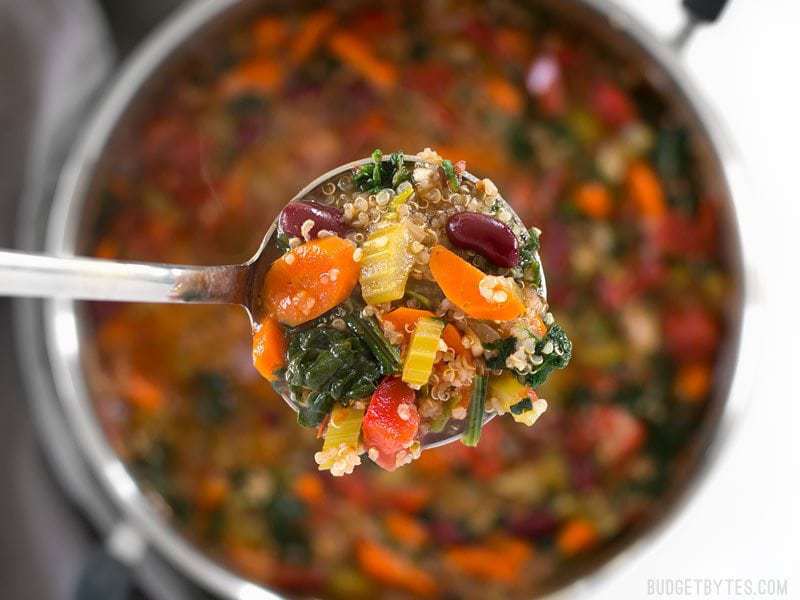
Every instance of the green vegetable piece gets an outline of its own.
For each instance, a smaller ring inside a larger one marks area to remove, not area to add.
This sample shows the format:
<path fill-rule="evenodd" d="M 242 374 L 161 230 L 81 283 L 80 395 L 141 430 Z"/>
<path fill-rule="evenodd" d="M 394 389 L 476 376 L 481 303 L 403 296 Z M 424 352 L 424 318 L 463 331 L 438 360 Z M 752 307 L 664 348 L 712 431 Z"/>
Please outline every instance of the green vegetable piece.
<path fill-rule="evenodd" d="M 555 324 L 550 327 L 545 337 L 536 344 L 536 353 L 541 353 L 544 359 L 542 363 L 534 368 L 530 373 L 524 376 L 524 383 L 530 387 L 537 387 L 542 384 L 553 370 L 566 368 L 571 358 L 572 352 L 572 344 L 563 329 L 559 325 Z M 543 354 L 542 349 L 549 343 L 553 345 L 553 351 L 548 354 Z"/>
<path fill-rule="evenodd" d="M 448 187 L 452 192 L 456 192 L 459 187 L 459 181 L 453 164 L 450 160 L 444 159 L 441 165 L 448 183 Z"/>
<path fill-rule="evenodd" d="M 509 337 L 493 342 L 484 344 L 484 349 L 490 351 L 492 355 L 485 360 L 487 367 L 492 370 L 501 370 L 506 368 L 506 360 L 515 350 L 517 340 L 513 337 Z"/>
<path fill-rule="evenodd" d="M 476 446 L 479 441 L 483 425 L 488 377 L 481 375 L 476 375 L 473 381 L 473 388 L 467 416 L 467 422 L 465 431 L 462 437 L 462 443 L 468 446 Z"/>
<path fill-rule="evenodd" d="M 382 375 L 389 375 L 400 371 L 400 355 L 397 347 L 388 342 L 373 319 L 365 319 L 354 313 L 350 313 L 345 317 L 345 321 L 352 332 L 364 342 L 380 365 Z"/>

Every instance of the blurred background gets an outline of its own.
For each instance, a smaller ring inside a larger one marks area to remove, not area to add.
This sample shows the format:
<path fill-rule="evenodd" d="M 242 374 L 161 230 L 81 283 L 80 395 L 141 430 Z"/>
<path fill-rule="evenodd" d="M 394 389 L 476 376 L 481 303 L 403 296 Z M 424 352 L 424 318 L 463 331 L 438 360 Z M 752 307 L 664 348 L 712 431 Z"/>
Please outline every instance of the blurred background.
<path fill-rule="evenodd" d="M 685 53 L 687 68 L 742 150 L 754 192 L 752 205 L 736 207 L 750 234 L 758 297 L 768 317 L 756 384 L 738 430 L 720 432 L 733 442 L 670 531 L 645 553 L 613 570 L 608 585 L 592 596 L 601 598 L 645 597 L 651 579 L 710 578 L 789 579 L 789 598 L 800 594 L 797 504 L 800 461 L 797 441 L 800 368 L 796 232 L 800 226 L 800 201 L 796 192 L 800 91 L 795 62 L 800 53 L 800 6 L 790 0 L 774 0 L 770 4 L 732 0 L 721 21 L 696 33 Z M 23 194 L 49 193 L 73 134 L 116 69 L 139 41 L 180 3 L 175 1 L 0 0 L 0 125 L 0 247 L 13 247 Z M 94 531 L 62 493 L 38 444 L 20 379 L 11 336 L 12 303 L 0 299 L 0 334 L 6 345 L 0 356 L 0 476 L 6 484 L 0 502 L 0 581 L 6 598 L 56 599 L 72 597 L 80 571 L 93 557 L 98 541 Z M 619 1 L 660 35 L 671 35 L 682 23 L 681 9 L 675 0 Z M 135 591 L 131 597 L 148 597 L 145 591 Z"/>

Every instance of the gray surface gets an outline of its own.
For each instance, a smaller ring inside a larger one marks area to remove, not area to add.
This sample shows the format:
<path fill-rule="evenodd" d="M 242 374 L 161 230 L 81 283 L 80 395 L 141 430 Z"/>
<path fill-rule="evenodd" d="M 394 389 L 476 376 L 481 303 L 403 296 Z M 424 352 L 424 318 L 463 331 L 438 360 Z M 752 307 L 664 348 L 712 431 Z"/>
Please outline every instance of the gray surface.
<path fill-rule="evenodd" d="M 0 205 L 0 247 L 14 247 L 18 216 L 40 220 L 43 215 L 29 214 L 19 203 L 50 192 L 61 161 L 90 102 L 90 92 L 102 82 L 113 60 L 102 15 L 89 0 L 0 0 Z M 29 600 L 71 598 L 77 576 L 94 541 L 90 530 L 58 488 L 39 447 L 21 383 L 13 349 L 10 300 L 0 299 L 0 415 L 0 479 L 6 488 L 0 496 L 0 597 Z M 126 51 L 178 2 L 111 2 L 108 19 L 118 37 L 120 50 Z"/>

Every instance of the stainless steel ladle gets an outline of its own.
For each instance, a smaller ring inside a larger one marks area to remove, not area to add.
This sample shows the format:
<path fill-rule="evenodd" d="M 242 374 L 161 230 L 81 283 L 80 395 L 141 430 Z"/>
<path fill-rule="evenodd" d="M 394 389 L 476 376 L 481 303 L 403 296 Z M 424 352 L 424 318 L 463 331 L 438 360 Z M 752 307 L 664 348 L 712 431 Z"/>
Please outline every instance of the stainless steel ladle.
<path fill-rule="evenodd" d="M 243 306 L 253 325 L 262 317 L 260 297 L 261 283 L 266 272 L 281 252 L 273 242 L 277 229 L 277 218 L 268 229 L 257 252 L 246 263 L 220 266 L 196 266 L 126 262 L 82 257 L 41 255 L 0 250 L 0 296 L 64 298 L 78 300 L 174 303 L 227 304 Z M 439 432 L 426 434 L 422 441 L 423 450 L 449 443 L 460 438 L 467 420 L 452 420 Z M 307 185 L 291 201 L 309 198 L 325 183 L 372 160 L 362 159 L 332 169 Z M 298 408 L 287 393 L 282 393 L 283 400 L 296 412 Z M 464 171 L 463 177 L 474 184 L 479 180 L 473 175 Z M 545 278 L 542 271 L 542 294 L 546 296 Z M 416 158 L 406 154 L 406 162 L 413 163 Z M 494 413 L 486 413 L 486 422 L 494 417 Z"/>

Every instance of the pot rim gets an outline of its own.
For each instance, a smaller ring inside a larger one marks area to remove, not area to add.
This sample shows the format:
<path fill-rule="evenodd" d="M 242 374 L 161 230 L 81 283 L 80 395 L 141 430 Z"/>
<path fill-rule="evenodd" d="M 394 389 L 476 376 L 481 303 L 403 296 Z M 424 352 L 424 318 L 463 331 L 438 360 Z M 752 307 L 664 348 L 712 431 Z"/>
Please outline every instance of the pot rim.
<path fill-rule="evenodd" d="M 754 292 L 753 270 L 742 250 L 743 229 L 737 214 L 737 203 L 748 201 L 749 189 L 740 158 L 728 136 L 691 81 L 676 53 L 635 17 L 609 0 L 573 0 L 576 4 L 602 15 L 655 62 L 680 92 L 710 141 L 730 199 L 731 229 L 741 284 L 741 320 L 737 340 L 729 342 L 733 367 L 727 396 L 704 452 L 697 458 L 689 481 L 663 515 L 621 551 L 587 575 L 556 591 L 554 596 L 584 592 L 596 586 L 603 577 L 636 550 L 643 551 L 663 534 L 689 499 L 696 496 L 701 481 L 720 454 L 720 450 L 731 443 L 731 433 L 742 420 L 757 362 L 761 307 Z M 43 303 L 45 341 L 57 395 L 86 460 L 121 513 L 170 563 L 206 588 L 225 597 L 240 600 L 279 600 L 282 596 L 233 572 L 203 553 L 157 511 L 107 441 L 92 406 L 80 362 L 79 318 L 73 300 L 48 300 Z M 106 92 L 61 172 L 48 222 L 45 245 L 48 252 L 61 255 L 75 254 L 83 202 L 102 152 L 115 127 L 145 82 L 190 36 L 240 3 L 240 0 L 199 0 L 175 12 L 136 49 Z"/>

